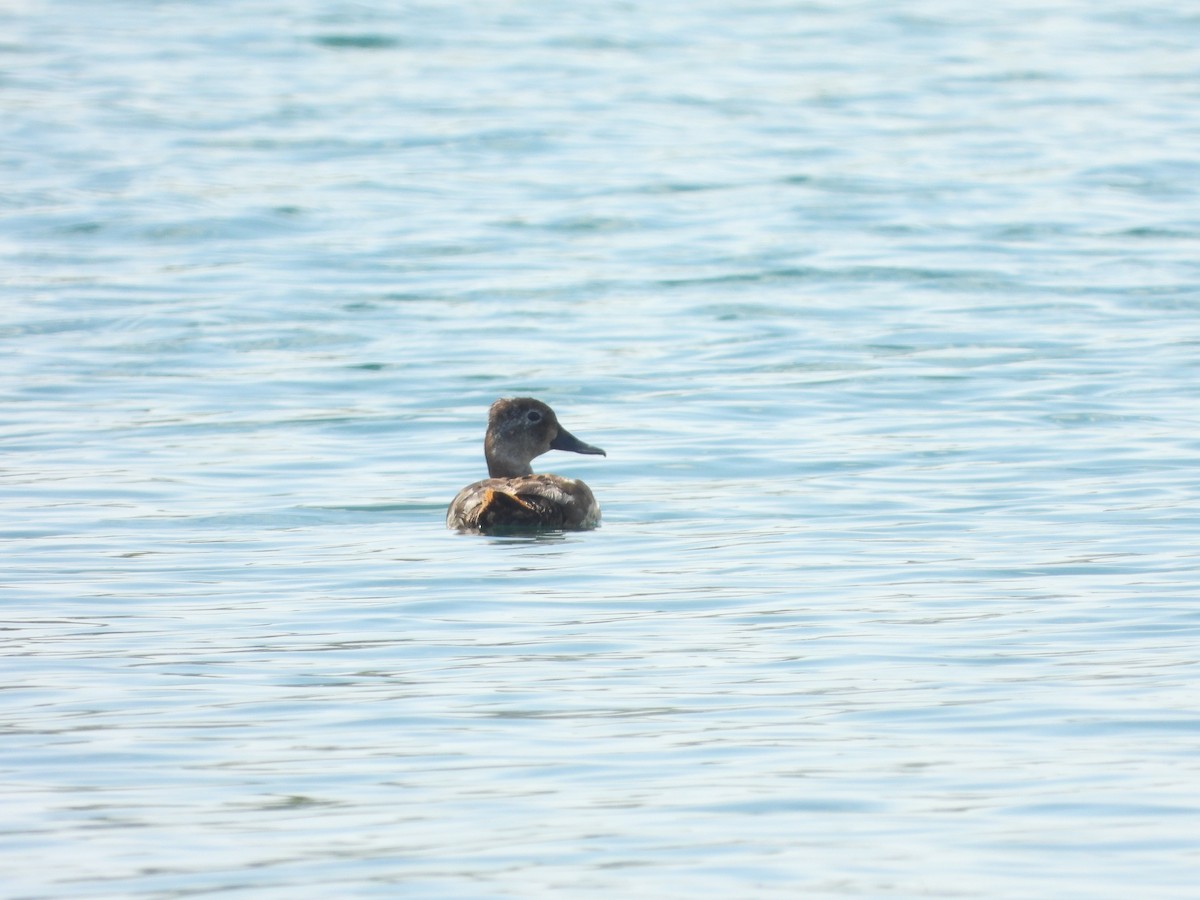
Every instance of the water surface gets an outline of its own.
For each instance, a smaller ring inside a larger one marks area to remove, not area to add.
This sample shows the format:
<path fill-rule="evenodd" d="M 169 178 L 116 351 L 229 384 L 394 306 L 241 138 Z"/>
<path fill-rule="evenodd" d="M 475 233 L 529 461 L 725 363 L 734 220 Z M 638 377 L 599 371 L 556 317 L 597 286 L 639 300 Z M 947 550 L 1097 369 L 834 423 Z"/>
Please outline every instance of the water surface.
<path fill-rule="evenodd" d="M 0 585 L 4 614 L 0 857 L 12 897 L 373 896 L 1181 897 L 1200 879 L 1200 717 L 1197 712 L 1200 377 L 1200 17 L 1169 3 L 756 3 L 144 3 L 9 3 L 0 13 L 0 392 Z M 596 533 L 489 539 L 445 532 L 445 503 L 480 474 L 486 405 L 513 393 L 539 396 L 608 459 L 551 453 L 539 467 L 588 480 L 605 509 Z"/>

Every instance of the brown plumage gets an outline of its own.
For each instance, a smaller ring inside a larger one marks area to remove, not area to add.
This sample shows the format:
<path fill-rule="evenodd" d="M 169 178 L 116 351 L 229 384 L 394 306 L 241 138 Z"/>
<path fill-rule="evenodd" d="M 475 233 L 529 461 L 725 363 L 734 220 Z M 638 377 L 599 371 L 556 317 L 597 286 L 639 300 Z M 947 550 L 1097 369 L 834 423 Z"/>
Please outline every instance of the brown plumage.
<path fill-rule="evenodd" d="M 455 497 L 447 512 L 447 526 L 459 530 L 485 533 L 552 530 L 583 530 L 597 527 L 600 519 L 600 507 L 588 486 L 581 481 L 550 474 L 533 475 L 531 461 L 552 448 L 590 455 L 606 455 L 602 449 L 584 443 L 564 429 L 549 406 L 534 398 L 504 398 L 491 405 L 484 444 L 489 477 L 466 487 Z"/>

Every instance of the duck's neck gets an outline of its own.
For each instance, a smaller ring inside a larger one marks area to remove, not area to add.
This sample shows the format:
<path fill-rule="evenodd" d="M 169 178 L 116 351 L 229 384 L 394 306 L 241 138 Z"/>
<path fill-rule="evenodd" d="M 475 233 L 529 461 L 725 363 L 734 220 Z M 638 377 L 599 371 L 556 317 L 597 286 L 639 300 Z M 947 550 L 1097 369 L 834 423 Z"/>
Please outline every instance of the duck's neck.
<path fill-rule="evenodd" d="M 529 461 L 515 459 L 501 456 L 493 452 L 488 448 L 485 452 L 489 476 L 493 478 L 508 478 L 532 475 L 532 469 Z"/>

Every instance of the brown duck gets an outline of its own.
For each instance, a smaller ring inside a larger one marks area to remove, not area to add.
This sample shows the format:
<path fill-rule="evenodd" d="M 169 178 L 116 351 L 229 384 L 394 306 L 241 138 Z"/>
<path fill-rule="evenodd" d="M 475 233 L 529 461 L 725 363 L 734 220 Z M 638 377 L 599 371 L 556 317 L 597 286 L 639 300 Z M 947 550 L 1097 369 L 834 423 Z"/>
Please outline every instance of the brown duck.
<path fill-rule="evenodd" d="M 490 408 L 484 447 L 490 477 L 463 488 L 450 505 L 447 514 L 447 526 L 458 530 L 484 533 L 549 530 L 584 530 L 597 527 L 600 520 L 600 508 L 592 492 L 584 482 L 551 474 L 533 474 L 530 461 L 552 449 L 595 455 L 606 455 L 602 449 L 582 442 L 560 425 L 553 410 L 543 402 L 532 398 L 504 398 L 494 402 Z"/>

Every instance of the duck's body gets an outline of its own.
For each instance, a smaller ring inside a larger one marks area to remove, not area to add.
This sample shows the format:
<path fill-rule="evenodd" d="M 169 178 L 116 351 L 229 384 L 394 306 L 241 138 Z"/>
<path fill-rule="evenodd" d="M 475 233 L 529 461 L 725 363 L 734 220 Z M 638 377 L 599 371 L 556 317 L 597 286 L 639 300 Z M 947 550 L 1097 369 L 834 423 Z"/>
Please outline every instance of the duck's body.
<path fill-rule="evenodd" d="M 481 532 L 539 530 L 586 530 L 596 527 L 601 519 L 599 506 L 589 487 L 581 481 L 550 474 L 536 474 L 513 478 L 490 478 L 475 483 L 463 489 L 451 504 L 447 518 L 448 528 Z"/>
<path fill-rule="evenodd" d="M 600 508 L 591 490 L 581 481 L 550 474 L 533 475 L 530 462 L 552 448 L 586 454 L 605 455 L 603 450 L 580 441 L 560 426 L 554 413 L 546 404 L 532 398 L 508 398 L 495 401 L 490 408 L 485 450 L 490 477 L 470 485 L 459 492 L 447 511 L 447 526 L 462 531 L 489 533 L 510 531 L 581 530 L 595 528 L 600 522 Z"/>

